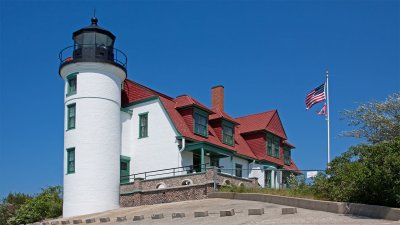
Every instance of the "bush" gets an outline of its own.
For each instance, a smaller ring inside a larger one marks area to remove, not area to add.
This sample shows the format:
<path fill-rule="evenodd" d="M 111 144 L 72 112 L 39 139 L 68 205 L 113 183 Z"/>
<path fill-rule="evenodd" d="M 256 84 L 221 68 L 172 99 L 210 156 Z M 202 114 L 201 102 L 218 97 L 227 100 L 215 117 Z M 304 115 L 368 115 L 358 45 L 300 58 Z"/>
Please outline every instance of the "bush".
<path fill-rule="evenodd" d="M 10 193 L 7 197 L 2 200 L 0 204 L 0 224 L 7 224 L 7 220 L 11 218 L 22 205 L 32 198 L 31 196 L 21 193 Z"/>
<path fill-rule="evenodd" d="M 363 144 L 351 148 L 340 156 L 336 158 L 330 163 L 330 167 L 327 171 L 325 176 L 320 176 L 316 178 L 314 187 L 316 195 L 335 201 L 341 201 L 380 205 L 395 207 L 400 207 L 400 137 L 391 141 L 378 143 L 371 145 Z"/>
<path fill-rule="evenodd" d="M 58 217 L 62 215 L 62 200 L 61 196 L 62 192 L 62 189 L 59 185 L 54 187 L 50 187 L 43 189 L 41 193 L 33 198 L 29 200 L 24 204 L 16 211 L 15 215 L 8 220 L 8 224 L 14 225 L 15 224 L 23 224 L 36 222 L 48 218 L 53 218 Z"/>

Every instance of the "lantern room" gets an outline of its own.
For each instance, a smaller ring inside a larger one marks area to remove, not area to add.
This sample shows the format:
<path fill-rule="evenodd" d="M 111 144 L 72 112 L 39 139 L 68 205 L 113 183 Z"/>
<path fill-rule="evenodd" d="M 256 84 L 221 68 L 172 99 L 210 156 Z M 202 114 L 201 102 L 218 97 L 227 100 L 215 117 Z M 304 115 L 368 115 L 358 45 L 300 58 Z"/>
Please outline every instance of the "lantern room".
<path fill-rule="evenodd" d="M 98 20 L 95 16 L 91 20 L 91 25 L 78 30 L 74 32 L 72 36 L 74 43 L 74 45 L 66 48 L 61 51 L 59 56 L 60 60 L 60 70 L 64 65 L 77 62 L 95 62 L 110 63 L 115 65 L 126 71 L 127 62 L 127 58 L 125 54 L 121 51 L 115 48 L 114 47 L 116 36 L 109 31 L 98 26 Z"/>

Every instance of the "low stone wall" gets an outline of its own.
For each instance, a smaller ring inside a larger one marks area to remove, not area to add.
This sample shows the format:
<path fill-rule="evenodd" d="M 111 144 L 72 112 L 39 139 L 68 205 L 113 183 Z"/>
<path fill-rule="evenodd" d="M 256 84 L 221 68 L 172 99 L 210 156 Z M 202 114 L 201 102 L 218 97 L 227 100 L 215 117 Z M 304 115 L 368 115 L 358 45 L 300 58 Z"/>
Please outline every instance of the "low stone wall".
<path fill-rule="evenodd" d="M 243 185 L 247 187 L 257 187 L 258 185 L 257 179 L 249 179 L 241 178 L 226 174 L 218 173 L 216 168 L 211 168 L 203 172 L 177 176 L 144 180 L 143 178 L 136 178 L 134 182 L 120 185 L 120 203 L 121 207 L 128 207 L 180 201 L 202 199 L 207 198 L 207 194 L 214 191 L 214 188 L 219 189 L 217 188 L 223 185 L 237 185 L 235 186 Z"/>
<path fill-rule="evenodd" d="M 243 185 L 247 187 L 259 187 L 259 185 L 257 181 L 257 178 L 248 179 L 244 178 L 241 178 L 227 174 L 222 173 L 218 173 L 216 177 L 217 183 L 217 184 L 222 185 L 232 185 L 239 186 Z"/>
<path fill-rule="evenodd" d="M 243 200 L 258 201 L 290 206 L 314 210 L 330 212 L 340 214 L 349 214 L 368 217 L 375 218 L 391 220 L 400 220 L 400 209 L 381 206 L 361 204 L 354 203 L 338 202 L 316 200 L 273 195 L 264 194 L 248 193 L 217 192 L 207 194 L 209 198 L 221 198 Z"/>
<path fill-rule="evenodd" d="M 208 183 L 204 184 L 190 185 L 170 188 L 147 190 L 143 191 L 137 191 L 130 193 L 120 194 L 120 207 L 130 207 L 144 205 L 148 205 L 164 203 L 184 201 L 190 200 L 194 200 L 205 199 L 209 193 L 213 192 L 214 183 Z"/>

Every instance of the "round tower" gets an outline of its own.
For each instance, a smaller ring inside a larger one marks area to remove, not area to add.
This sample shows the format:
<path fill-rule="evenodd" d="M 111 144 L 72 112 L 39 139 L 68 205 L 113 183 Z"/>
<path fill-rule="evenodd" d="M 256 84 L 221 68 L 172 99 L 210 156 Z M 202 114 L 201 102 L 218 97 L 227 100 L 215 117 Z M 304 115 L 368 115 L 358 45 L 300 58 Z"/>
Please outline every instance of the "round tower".
<path fill-rule="evenodd" d="M 92 213 L 119 208 L 120 163 L 121 145 L 121 123 L 120 119 L 121 97 L 121 84 L 127 76 L 127 59 L 124 53 L 114 48 L 115 36 L 109 31 L 102 28 L 97 25 L 98 20 L 94 16 L 91 20 L 91 25 L 73 33 L 74 45 L 66 48 L 61 51 L 59 56 L 61 61 L 59 69 L 59 73 L 65 82 L 65 96 L 64 105 L 65 111 L 64 128 L 64 191 L 63 216 L 66 217 Z"/>

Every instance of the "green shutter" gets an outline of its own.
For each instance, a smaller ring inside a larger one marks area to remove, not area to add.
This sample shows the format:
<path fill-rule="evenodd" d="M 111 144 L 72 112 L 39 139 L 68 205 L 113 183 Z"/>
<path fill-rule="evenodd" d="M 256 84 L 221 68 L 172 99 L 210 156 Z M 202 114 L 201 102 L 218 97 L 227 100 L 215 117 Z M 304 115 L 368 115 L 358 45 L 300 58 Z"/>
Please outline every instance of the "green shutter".
<path fill-rule="evenodd" d="M 75 148 L 68 148 L 67 151 L 67 174 L 75 173 Z"/>

